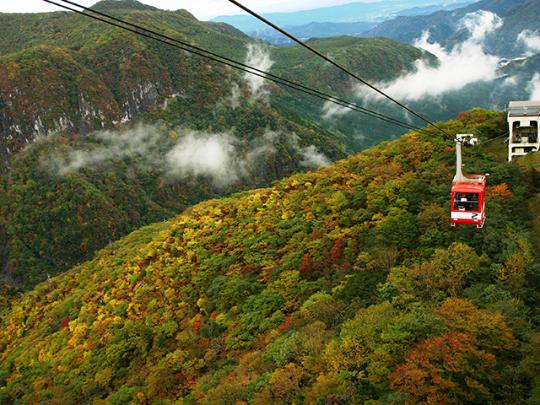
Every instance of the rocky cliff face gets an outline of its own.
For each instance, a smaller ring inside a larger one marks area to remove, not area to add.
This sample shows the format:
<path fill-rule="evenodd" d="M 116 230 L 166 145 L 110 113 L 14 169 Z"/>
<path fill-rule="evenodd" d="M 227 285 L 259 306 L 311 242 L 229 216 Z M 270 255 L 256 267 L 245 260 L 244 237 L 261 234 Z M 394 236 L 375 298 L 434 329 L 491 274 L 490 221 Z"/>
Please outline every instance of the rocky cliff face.
<path fill-rule="evenodd" d="M 89 59 L 86 64 L 80 62 L 77 55 L 70 51 L 54 47 L 42 46 L 14 55 L 0 64 L 0 153 L 5 162 L 10 154 L 16 152 L 38 137 L 53 133 L 68 133 L 73 132 L 84 135 L 93 130 L 113 126 L 127 121 L 162 104 L 164 99 L 173 92 L 170 78 L 166 70 L 159 65 L 159 60 L 146 59 L 141 55 L 120 55 L 112 67 L 111 74 L 104 74 L 93 66 L 95 60 Z M 137 71 L 141 67 L 147 67 Z"/>
<path fill-rule="evenodd" d="M 0 14 L 0 56 L 0 87 L 0 153 L 3 160 L 43 134 L 76 132 L 83 135 L 93 130 L 115 126 L 167 105 L 167 98 L 175 94 L 186 101 L 182 117 L 189 121 L 201 111 L 212 111 L 221 100 L 230 99 L 233 88 L 246 82 L 240 73 L 171 47 L 148 40 L 72 13 L 49 13 L 32 15 Z M 149 9 L 133 1 L 107 2 L 97 4 L 118 16 L 237 60 L 244 60 L 252 40 L 232 27 L 219 23 L 200 22 L 183 10 L 171 12 Z M 317 41 L 314 45 L 323 52 L 330 54 L 340 63 L 372 80 L 387 79 L 413 67 L 415 60 L 426 57 L 423 51 L 388 40 L 340 38 Z M 273 61 L 272 70 L 285 77 L 319 88 L 323 80 L 336 93 L 349 93 L 351 83 L 338 72 L 317 58 L 306 57 L 305 51 L 296 46 L 283 49 L 266 47 L 264 54 Z M 273 112 L 299 122 L 307 119 L 320 123 L 322 104 L 310 99 L 298 104 L 301 93 L 276 92 L 271 104 Z M 329 129 L 333 123 L 321 123 Z M 249 63 L 257 65 L 257 59 Z"/>
<path fill-rule="evenodd" d="M 0 33 L 4 38 L 0 42 L 0 80 L 0 158 L 5 168 L 9 156 L 41 136 L 56 133 L 76 133 L 84 135 L 93 130 L 112 127 L 133 119 L 139 115 L 162 107 L 171 94 L 184 94 L 184 87 L 188 84 L 192 85 L 194 93 L 214 90 L 201 88 L 195 84 L 211 82 L 214 75 L 220 75 L 225 87 L 228 80 L 221 66 L 213 65 L 210 69 L 201 71 L 202 61 L 173 49 L 168 49 L 153 42 L 71 13 L 50 13 L 31 15 L 0 15 Z M 160 24 L 160 29 L 174 31 L 176 36 L 182 36 L 184 31 L 196 35 L 204 41 L 212 39 L 218 46 L 222 40 L 232 44 L 236 41 L 235 48 L 243 52 L 247 38 L 231 29 L 225 32 L 221 26 L 199 22 L 186 12 L 163 12 L 153 8 L 135 7 L 138 2 L 113 2 L 118 7 L 114 12 L 124 18 L 131 18 L 144 25 Z M 111 12 L 112 2 L 102 2 L 97 6 L 107 6 L 107 12 Z M 204 99 L 211 100 L 208 94 L 202 94 Z"/>

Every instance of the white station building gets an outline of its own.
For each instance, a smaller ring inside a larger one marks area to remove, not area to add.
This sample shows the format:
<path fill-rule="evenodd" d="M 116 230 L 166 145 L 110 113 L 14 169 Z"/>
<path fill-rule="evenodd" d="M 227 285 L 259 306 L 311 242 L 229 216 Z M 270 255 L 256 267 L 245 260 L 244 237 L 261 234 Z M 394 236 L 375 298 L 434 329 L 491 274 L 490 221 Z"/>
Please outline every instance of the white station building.
<path fill-rule="evenodd" d="M 540 150 L 540 139 L 538 130 L 540 122 L 540 101 L 511 101 L 508 106 L 509 141 L 508 144 L 508 160 L 512 161 L 514 157 L 523 156 L 531 152 L 535 152 Z"/>

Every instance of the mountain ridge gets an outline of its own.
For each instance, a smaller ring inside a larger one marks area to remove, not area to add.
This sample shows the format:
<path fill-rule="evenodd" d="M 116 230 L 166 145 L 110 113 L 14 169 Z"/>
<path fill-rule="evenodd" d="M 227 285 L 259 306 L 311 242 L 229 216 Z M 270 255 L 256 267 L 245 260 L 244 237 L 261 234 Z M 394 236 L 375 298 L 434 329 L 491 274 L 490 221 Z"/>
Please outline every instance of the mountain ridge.
<path fill-rule="evenodd" d="M 362 36 L 363 33 L 376 26 L 376 23 L 368 22 L 335 23 L 327 22 L 312 22 L 305 25 L 297 26 L 287 26 L 283 28 L 293 35 L 303 40 L 314 38 L 321 38 L 347 35 L 354 36 Z M 292 40 L 282 34 L 271 29 L 262 29 L 250 34 L 252 37 L 260 39 L 274 45 L 286 45 L 293 44 Z"/>
<path fill-rule="evenodd" d="M 283 26 L 302 25 L 314 22 L 346 22 L 369 21 L 376 21 L 386 17 L 390 14 L 418 5 L 433 4 L 428 0 L 398 0 L 391 2 L 376 1 L 370 4 L 364 3 L 352 2 L 342 5 L 321 8 L 287 13 L 263 13 L 264 16 L 278 25 Z M 254 19 L 253 17 L 244 15 L 237 15 L 233 16 L 217 16 L 210 21 L 219 21 L 228 23 L 240 29 L 244 32 L 252 32 L 266 28 L 265 24 Z M 459 0 L 447 2 L 447 4 L 460 3 Z"/>
<path fill-rule="evenodd" d="M 108 11 L 122 9 L 134 10 L 151 11 L 156 11 L 161 9 L 148 5 L 144 4 L 136 0 L 101 0 L 89 7 L 99 11 Z"/>
<path fill-rule="evenodd" d="M 536 0 L 483 0 L 452 11 L 439 11 L 430 15 L 410 16 L 400 16 L 395 19 L 384 22 L 369 31 L 365 32 L 366 36 L 375 37 L 382 36 L 399 40 L 406 43 L 411 43 L 421 37 L 424 31 L 430 31 L 430 41 L 440 43 L 446 47 L 450 47 L 462 41 L 464 34 L 460 30 L 459 23 L 466 14 L 482 10 L 492 12 L 504 19 L 508 19 L 502 27 L 497 30 L 497 35 L 488 36 L 485 45 L 487 52 L 503 56 L 515 56 L 523 52 L 523 46 L 516 46 L 516 39 L 519 33 L 526 29 L 535 29 L 540 19 L 540 3 Z"/>

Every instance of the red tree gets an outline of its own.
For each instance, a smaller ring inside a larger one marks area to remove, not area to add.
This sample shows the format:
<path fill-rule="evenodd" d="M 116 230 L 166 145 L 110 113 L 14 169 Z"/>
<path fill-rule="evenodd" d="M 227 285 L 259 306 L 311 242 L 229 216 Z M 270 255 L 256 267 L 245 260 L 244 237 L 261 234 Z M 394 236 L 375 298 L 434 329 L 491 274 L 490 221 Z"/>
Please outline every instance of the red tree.
<path fill-rule="evenodd" d="M 390 377 L 392 388 L 398 391 L 410 394 L 412 403 L 444 404 L 478 402 L 490 402 L 491 395 L 487 385 L 497 378 L 493 370 L 496 360 L 494 355 L 478 349 L 471 337 L 463 333 L 455 332 L 448 332 L 441 336 L 434 337 L 418 343 L 407 355 L 404 363 L 398 365 Z"/>

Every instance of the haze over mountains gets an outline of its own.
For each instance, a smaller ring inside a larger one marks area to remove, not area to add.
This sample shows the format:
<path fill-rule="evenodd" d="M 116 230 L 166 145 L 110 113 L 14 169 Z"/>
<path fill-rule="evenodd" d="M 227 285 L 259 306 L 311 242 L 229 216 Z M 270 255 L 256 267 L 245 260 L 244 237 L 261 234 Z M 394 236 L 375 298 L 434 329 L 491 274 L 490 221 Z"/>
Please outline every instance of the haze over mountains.
<path fill-rule="evenodd" d="M 507 20 L 496 41 L 494 36 L 487 41 L 487 50 L 506 57 L 519 55 L 526 47 L 522 41 L 516 40 L 519 34 L 525 30 L 537 31 L 538 17 L 538 1 L 530 0 L 499 0 L 471 1 L 466 2 L 453 1 L 434 5 L 420 0 L 414 8 L 412 2 L 397 1 L 366 3 L 354 3 L 332 7 L 288 13 L 276 13 L 264 14 L 270 20 L 284 27 L 290 32 L 303 39 L 343 35 L 393 38 L 401 42 L 412 43 L 421 37 L 423 32 L 429 30 L 431 40 L 447 46 L 461 41 L 467 36 L 461 21 L 466 14 L 481 10 L 490 11 Z M 291 44 L 291 40 L 276 32 L 251 16 L 222 16 L 212 20 L 226 22 L 254 37 L 276 44 Z"/>
<path fill-rule="evenodd" d="M 387 37 L 403 42 L 410 43 L 429 52 L 439 59 L 438 67 L 427 66 L 422 62 L 416 66 L 414 74 L 405 73 L 399 80 L 379 84 L 394 96 L 409 101 L 414 108 L 430 112 L 443 120 L 463 109 L 478 106 L 503 109 L 508 99 L 527 99 L 537 95 L 536 75 L 540 68 L 536 55 L 540 50 L 540 36 L 538 30 L 540 22 L 540 4 L 537 0 L 501 1 L 482 1 L 450 11 L 440 11 L 428 15 L 414 16 L 401 16 L 382 23 L 361 35 L 371 37 Z M 359 88 L 359 96 L 367 105 L 375 106 L 373 96 Z"/>
<path fill-rule="evenodd" d="M 408 15 L 412 13 L 419 15 L 429 13 L 434 9 L 457 8 L 473 2 L 473 1 L 454 0 L 436 3 L 438 1 L 428 0 L 393 0 L 389 1 L 361 2 L 351 2 L 347 4 L 300 11 L 279 13 L 268 13 L 263 15 L 280 26 L 296 26 L 314 22 L 332 22 L 336 23 L 366 21 L 376 22 L 386 20 L 399 15 Z M 247 33 L 255 31 L 259 28 L 266 28 L 263 23 L 248 15 L 217 16 L 210 21 L 225 22 Z"/>
<path fill-rule="evenodd" d="M 400 37 L 403 42 L 411 42 L 437 56 L 441 63 L 436 70 L 417 65 L 416 75 L 406 75 L 399 81 L 387 85 L 387 90 L 394 86 L 395 96 L 408 98 L 412 101 L 422 95 L 426 95 L 442 104 L 441 110 L 452 109 L 456 102 L 465 107 L 475 105 L 503 109 L 508 99 L 527 99 L 535 97 L 536 84 L 535 75 L 540 69 L 536 56 L 540 50 L 538 46 L 538 23 L 540 19 L 540 2 L 536 1 L 482 1 L 451 12 L 442 11 L 428 16 L 410 17 L 401 17 L 385 23 L 370 31 L 368 35 L 378 36 L 382 35 L 395 38 Z M 413 91 L 405 91 L 406 87 Z"/>
<path fill-rule="evenodd" d="M 497 30 L 496 35 L 492 35 L 485 39 L 485 51 L 505 57 L 519 56 L 528 50 L 527 45 L 530 41 L 526 41 L 524 37 L 520 37 L 521 33 L 530 31 L 532 33 L 538 30 L 538 23 L 540 12 L 540 2 L 536 0 L 502 0 L 496 1 L 484 0 L 453 11 L 440 11 L 426 16 L 400 17 L 383 23 L 366 33 L 366 36 L 382 36 L 399 40 L 401 42 L 411 43 L 422 36 L 423 31 L 429 31 L 431 40 L 442 44 L 446 47 L 450 47 L 462 41 L 467 36 L 466 27 L 462 24 L 462 20 L 467 14 L 477 12 L 481 10 L 492 12 L 502 19 L 502 25 Z"/>
<path fill-rule="evenodd" d="M 436 118 L 447 119 L 461 110 L 478 106 L 502 109 L 509 99 L 528 99 L 537 94 L 536 74 L 540 69 L 536 55 L 540 52 L 540 3 L 536 0 L 486 0 L 470 4 L 456 3 L 447 4 L 451 9 L 424 13 L 417 9 L 418 15 L 409 15 L 410 10 L 394 18 L 392 11 L 386 14 L 382 22 L 365 22 L 361 16 L 371 16 L 381 4 L 352 4 L 329 9 L 306 12 L 302 18 L 318 18 L 325 15 L 327 22 L 312 22 L 306 25 L 289 26 L 290 32 L 304 39 L 338 34 L 368 37 L 385 37 L 420 47 L 438 58 L 440 65 L 436 68 L 421 63 L 415 67 L 416 74 L 404 73 L 400 79 L 391 81 L 383 80 L 380 84 L 396 97 L 408 100 L 414 108 L 431 112 Z M 249 34 L 279 45 L 290 45 L 291 41 L 269 28 Z M 387 108 L 369 94 L 351 84 L 349 94 L 354 92 L 367 107 Z M 342 113 L 336 121 L 336 128 L 344 130 L 344 126 L 353 127 L 354 123 L 342 123 L 347 119 Z M 271 15 L 271 19 L 286 24 L 284 15 Z M 384 7 L 400 7 L 400 2 L 386 2 Z M 342 19 L 354 20 L 363 22 L 336 22 Z M 239 20 L 237 27 L 244 29 L 243 22 Z M 340 10 L 347 10 L 346 15 L 340 15 Z M 366 7 L 366 15 L 359 11 Z M 301 13 L 291 14 L 300 17 Z"/>

